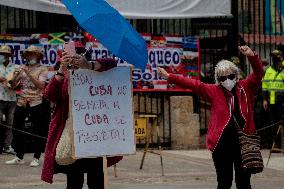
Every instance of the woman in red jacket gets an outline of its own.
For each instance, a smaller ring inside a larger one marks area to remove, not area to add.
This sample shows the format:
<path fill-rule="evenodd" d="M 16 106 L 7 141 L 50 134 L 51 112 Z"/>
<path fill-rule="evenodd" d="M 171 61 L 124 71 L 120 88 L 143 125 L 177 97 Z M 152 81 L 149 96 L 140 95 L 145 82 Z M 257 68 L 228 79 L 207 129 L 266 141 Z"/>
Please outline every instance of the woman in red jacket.
<path fill-rule="evenodd" d="M 239 81 L 239 70 L 232 62 L 225 60 L 220 61 L 215 68 L 215 84 L 205 84 L 200 81 L 167 73 L 163 68 L 158 68 L 158 73 L 165 78 L 171 83 L 177 84 L 185 88 L 189 88 L 194 93 L 211 102 L 211 113 L 206 140 L 207 148 L 211 151 L 217 175 L 218 189 L 227 189 L 231 188 L 233 177 L 233 166 L 235 170 L 235 180 L 237 189 L 251 189 L 250 180 L 250 174 L 245 172 L 242 168 L 241 163 L 240 147 L 237 134 L 237 129 L 232 116 L 233 114 L 236 119 L 238 124 L 245 133 L 250 134 L 255 132 L 255 126 L 253 118 L 254 97 L 261 83 L 264 72 L 260 61 L 257 55 L 247 46 L 242 46 L 238 48 L 242 54 L 246 55 L 254 71 L 245 79 Z"/>
<path fill-rule="evenodd" d="M 65 125 L 69 110 L 68 79 L 67 65 L 73 68 L 79 68 L 92 69 L 98 71 L 104 71 L 112 68 L 116 66 L 116 63 L 114 59 L 99 59 L 96 61 L 90 63 L 84 58 L 78 55 L 72 56 L 65 54 L 59 69 L 55 76 L 51 80 L 45 90 L 44 95 L 48 100 L 56 104 L 56 107 L 50 123 L 48 137 L 45 151 L 45 155 L 41 179 L 46 182 L 51 183 L 53 182 L 53 174 L 58 173 L 65 173 L 67 176 L 67 189 L 82 189 L 84 181 L 84 173 L 87 173 L 87 184 L 90 189 L 104 189 L 104 184 L 103 163 L 102 158 L 89 158 L 76 160 L 75 163 L 65 166 L 57 164 L 55 160 L 56 148 Z M 108 166 L 110 166 L 116 163 L 122 159 L 122 157 L 117 157 L 107 158 Z"/>

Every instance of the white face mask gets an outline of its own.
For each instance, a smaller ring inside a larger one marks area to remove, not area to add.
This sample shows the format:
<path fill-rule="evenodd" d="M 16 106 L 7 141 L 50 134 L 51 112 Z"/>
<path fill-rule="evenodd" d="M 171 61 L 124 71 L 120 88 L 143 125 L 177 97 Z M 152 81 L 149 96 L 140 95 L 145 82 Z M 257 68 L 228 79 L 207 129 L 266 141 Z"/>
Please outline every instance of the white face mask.
<path fill-rule="evenodd" d="M 234 87 L 236 84 L 236 78 L 235 78 L 232 80 L 231 80 L 227 78 L 224 82 L 220 82 L 220 83 L 223 87 L 229 91 L 231 91 Z"/>
<path fill-rule="evenodd" d="M 5 56 L 4 55 L 0 55 L 0 64 L 3 64 L 5 61 Z"/>
<path fill-rule="evenodd" d="M 30 65 L 33 65 L 37 63 L 37 59 L 31 59 L 29 62 Z"/>

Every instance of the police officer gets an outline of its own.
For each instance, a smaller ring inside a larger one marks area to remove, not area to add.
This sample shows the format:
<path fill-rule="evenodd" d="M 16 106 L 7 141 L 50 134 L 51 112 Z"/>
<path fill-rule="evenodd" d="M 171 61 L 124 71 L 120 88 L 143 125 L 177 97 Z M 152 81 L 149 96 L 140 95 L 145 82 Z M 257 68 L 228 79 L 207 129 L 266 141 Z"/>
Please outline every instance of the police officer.
<path fill-rule="evenodd" d="M 283 58 L 283 53 L 279 50 L 274 50 L 270 55 L 272 59 L 272 65 L 268 67 L 265 73 L 262 84 L 263 98 L 263 107 L 265 111 L 269 110 L 270 114 L 271 124 L 276 123 L 280 121 L 284 120 L 284 79 Z"/>

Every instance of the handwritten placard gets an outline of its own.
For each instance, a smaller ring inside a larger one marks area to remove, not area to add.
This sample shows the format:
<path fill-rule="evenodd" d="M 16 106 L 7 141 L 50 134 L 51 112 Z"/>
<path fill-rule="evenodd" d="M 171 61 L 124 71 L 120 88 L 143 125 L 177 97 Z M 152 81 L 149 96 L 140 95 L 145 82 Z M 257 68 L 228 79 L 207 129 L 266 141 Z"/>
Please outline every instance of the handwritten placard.
<path fill-rule="evenodd" d="M 90 70 L 85 70 L 81 69 L 70 72 L 70 89 L 69 93 L 71 98 L 70 102 L 73 124 L 73 133 L 74 147 L 73 154 L 74 158 L 95 157 L 107 155 L 122 155 L 135 153 L 134 129 L 133 124 L 132 90 L 131 72 L 130 67 L 117 67 L 110 70 L 102 72 L 97 72 Z"/>

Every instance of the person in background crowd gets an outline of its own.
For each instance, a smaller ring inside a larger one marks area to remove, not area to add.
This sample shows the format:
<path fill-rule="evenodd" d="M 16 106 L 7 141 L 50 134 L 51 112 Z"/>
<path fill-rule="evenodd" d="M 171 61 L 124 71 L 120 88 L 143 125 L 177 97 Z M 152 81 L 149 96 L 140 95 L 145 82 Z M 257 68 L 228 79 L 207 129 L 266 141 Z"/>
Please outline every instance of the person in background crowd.
<path fill-rule="evenodd" d="M 87 184 L 90 189 L 104 189 L 104 183 L 103 162 L 102 158 L 85 158 L 77 160 L 72 164 L 63 166 L 64 165 L 58 165 L 55 160 L 56 148 L 64 128 L 69 112 L 69 106 L 68 83 L 69 83 L 67 65 L 68 69 L 81 68 L 90 69 L 98 71 L 104 71 L 112 68 L 116 66 L 116 63 L 114 59 L 100 59 L 91 63 L 88 62 L 83 56 L 77 55 L 71 57 L 64 52 L 62 61 L 58 70 L 54 78 L 52 78 L 45 90 L 44 95 L 51 102 L 57 104 L 50 123 L 47 143 L 45 151 L 45 157 L 41 176 L 42 180 L 49 183 L 53 183 L 53 174 L 60 173 L 65 173 L 67 176 L 67 189 L 82 189 L 84 182 L 84 173 L 87 173 Z M 121 155 L 116 157 L 107 157 L 109 167 L 122 159 Z"/>
<path fill-rule="evenodd" d="M 270 118 L 270 123 L 273 124 L 284 120 L 284 79 L 283 58 L 283 53 L 279 50 L 273 50 L 270 55 L 272 59 L 272 65 L 267 68 L 265 72 L 265 75 L 262 82 L 263 109 L 267 112 L 269 112 Z M 275 127 L 271 129 L 272 135 L 277 133 L 276 132 L 277 128 Z M 271 147 L 273 141 L 271 139 L 270 144 Z"/>
<path fill-rule="evenodd" d="M 240 46 L 239 48 L 241 53 L 247 56 L 254 71 L 245 79 L 239 80 L 239 70 L 237 66 L 231 62 L 226 60 L 223 60 L 218 63 L 215 68 L 215 84 L 206 84 L 200 81 L 172 74 L 168 74 L 164 69 L 158 68 L 158 74 L 167 79 L 170 83 L 174 83 L 192 90 L 192 92 L 211 102 L 211 113 L 207 136 L 207 148 L 211 151 L 217 175 L 218 189 L 227 189 L 231 188 L 233 179 L 233 166 L 235 171 L 235 180 L 237 189 L 251 189 L 250 179 L 251 175 L 243 170 L 241 162 L 240 146 L 237 133 L 237 127 L 233 119 L 233 115 L 243 132 L 249 134 L 255 132 L 255 125 L 253 119 L 253 111 L 254 97 L 261 83 L 262 78 L 264 74 L 263 68 L 257 55 L 247 46 Z"/>
<path fill-rule="evenodd" d="M 12 79 L 14 75 L 18 68 L 18 66 L 10 62 L 10 57 L 12 56 L 12 52 L 10 47 L 6 45 L 4 45 L 0 47 L 0 116 L 1 122 L 0 131 L 0 153 L 1 155 L 3 149 L 4 154 L 5 153 L 14 154 L 14 150 L 11 146 L 13 136 L 11 128 L 5 128 L 4 125 L 11 127 L 12 127 L 13 123 L 13 119 L 16 106 L 16 94 L 15 90 L 10 88 L 9 85 L 8 81 Z M 5 122 L 2 121 L 3 115 L 5 116 Z"/>
<path fill-rule="evenodd" d="M 246 77 L 245 73 L 243 71 L 240 67 L 240 59 L 236 56 L 234 56 L 230 58 L 230 61 L 234 63 L 239 69 L 240 71 L 240 75 L 238 76 L 240 80 L 241 79 L 242 79 Z"/>
<path fill-rule="evenodd" d="M 46 120 L 42 95 L 42 93 L 45 87 L 45 83 L 47 79 L 47 68 L 41 65 L 40 61 L 43 57 L 43 53 L 38 47 L 31 45 L 23 52 L 22 57 L 27 60 L 27 64 L 21 66 L 21 70 L 19 76 L 19 82 L 21 86 L 21 91 L 18 95 L 17 104 L 15 113 L 14 118 L 14 127 L 19 130 L 25 130 L 25 120 L 28 114 L 30 115 L 30 120 L 32 124 L 32 129 L 33 134 L 38 135 L 42 137 L 46 137 L 48 130 L 48 125 L 45 120 Z M 11 160 L 4 162 L 9 165 L 20 164 L 24 164 L 25 142 L 25 134 L 24 134 L 15 130 L 14 135 L 14 144 L 16 153 L 16 157 Z M 29 165 L 33 167 L 39 166 L 39 160 L 41 153 L 44 149 L 46 143 L 45 139 L 35 137 L 35 149 L 34 158 Z"/>

